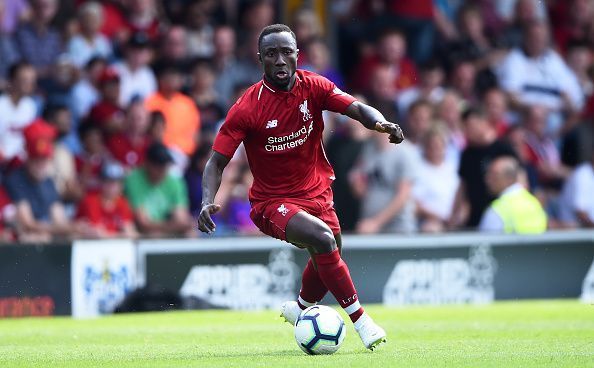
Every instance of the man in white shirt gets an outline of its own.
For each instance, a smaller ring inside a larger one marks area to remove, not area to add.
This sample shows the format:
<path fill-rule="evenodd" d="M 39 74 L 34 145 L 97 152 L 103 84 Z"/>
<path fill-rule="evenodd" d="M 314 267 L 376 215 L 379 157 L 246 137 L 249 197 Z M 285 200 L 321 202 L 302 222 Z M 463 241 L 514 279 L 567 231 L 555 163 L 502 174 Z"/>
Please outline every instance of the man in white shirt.
<path fill-rule="evenodd" d="M 512 50 L 497 70 L 497 74 L 502 88 L 509 93 L 513 103 L 521 107 L 539 105 L 547 107 L 554 113 L 549 124 L 551 132 L 557 132 L 561 123 L 559 112 L 577 112 L 584 106 L 584 96 L 576 76 L 567 65 L 559 54 L 550 47 L 550 36 L 547 24 L 541 21 L 534 21 L 526 29 L 524 35 L 524 48 Z"/>
<path fill-rule="evenodd" d="M 24 62 L 20 62 L 11 66 L 9 70 L 9 75 L 10 87 L 7 93 L 0 96 L 0 161 L 9 161 L 17 157 L 23 159 L 25 155 L 23 131 L 36 117 L 38 112 L 37 106 L 34 100 L 31 96 L 36 88 L 37 76 L 35 69 L 31 64 Z"/>
<path fill-rule="evenodd" d="M 143 99 L 154 93 L 157 89 L 157 84 L 155 76 L 152 70 L 149 66 L 151 56 L 150 51 L 150 41 L 146 35 L 142 33 L 136 33 L 131 38 L 127 45 L 125 53 L 125 60 L 112 65 L 120 77 L 120 105 L 123 107 L 127 106 L 133 98 L 138 97 Z"/>
<path fill-rule="evenodd" d="M 560 211 L 560 219 L 564 225 L 571 227 L 579 225 L 590 228 L 594 227 L 594 154 L 593 152 L 590 162 L 586 162 L 578 166 L 566 182 L 561 195 L 560 202 L 561 206 Z"/>
<path fill-rule="evenodd" d="M 544 232 L 547 228 L 547 216 L 538 199 L 525 189 L 519 180 L 521 170 L 519 164 L 514 157 L 504 156 L 494 160 L 488 167 L 485 179 L 487 186 L 492 193 L 498 196 L 485 211 L 479 225 L 479 230 L 485 232 L 499 232 L 525 234 L 535 234 Z"/>

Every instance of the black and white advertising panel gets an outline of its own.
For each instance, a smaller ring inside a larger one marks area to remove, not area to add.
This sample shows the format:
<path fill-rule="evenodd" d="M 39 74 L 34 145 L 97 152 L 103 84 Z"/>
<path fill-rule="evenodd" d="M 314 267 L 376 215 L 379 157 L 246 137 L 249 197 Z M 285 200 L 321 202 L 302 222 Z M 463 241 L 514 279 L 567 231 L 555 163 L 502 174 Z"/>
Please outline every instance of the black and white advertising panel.
<path fill-rule="evenodd" d="M 392 236 L 344 236 L 344 258 L 347 262 L 362 302 L 382 303 L 395 306 L 427 304 L 488 303 L 496 300 L 538 298 L 580 298 L 585 301 L 594 300 L 594 232 L 553 233 L 537 236 L 515 236 L 511 235 L 489 236 L 473 234 L 404 237 Z M 180 292 L 182 296 L 201 298 L 213 304 L 234 309 L 257 309 L 274 307 L 286 300 L 294 299 L 299 289 L 301 272 L 307 260 L 307 252 L 296 249 L 286 243 L 267 238 L 217 238 L 211 239 L 167 241 L 141 241 L 138 248 L 140 284 Z"/>

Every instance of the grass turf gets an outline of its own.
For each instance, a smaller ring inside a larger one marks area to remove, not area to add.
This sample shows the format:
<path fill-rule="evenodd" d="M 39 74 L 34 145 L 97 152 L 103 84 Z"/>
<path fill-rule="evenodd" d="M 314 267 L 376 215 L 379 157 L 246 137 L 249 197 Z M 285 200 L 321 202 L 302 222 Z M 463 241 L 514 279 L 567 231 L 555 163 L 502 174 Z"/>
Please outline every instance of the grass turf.
<path fill-rule="evenodd" d="M 294 342 L 291 326 L 281 321 L 276 312 L 197 311 L 122 315 L 90 320 L 75 320 L 67 318 L 0 320 L 0 367 L 242 367 L 507 367 L 594 367 L 594 306 L 573 301 L 499 302 L 488 306 L 467 306 L 392 308 L 371 306 L 366 309 L 388 332 L 389 343 L 375 352 L 366 352 L 350 323 L 344 345 L 333 356 L 305 356 Z"/>

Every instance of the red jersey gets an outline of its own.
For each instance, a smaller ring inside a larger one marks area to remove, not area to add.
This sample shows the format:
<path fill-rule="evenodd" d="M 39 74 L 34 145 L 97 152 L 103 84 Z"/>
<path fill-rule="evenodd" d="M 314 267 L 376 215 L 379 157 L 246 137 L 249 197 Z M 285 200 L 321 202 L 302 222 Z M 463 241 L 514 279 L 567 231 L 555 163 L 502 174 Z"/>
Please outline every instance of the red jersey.
<path fill-rule="evenodd" d="M 278 90 L 263 80 L 250 87 L 231 108 L 224 123 L 214 141 L 213 150 L 225 156 L 231 158 L 241 142 L 243 142 L 254 181 L 249 194 L 251 203 L 274 198 L 313 198 L 324 192 L 331 184 L 334 179 L 334 173 L 326 157 L 322 144 L 322 134 L 324 127 L 321 111 L 326 110 L 342 113 L 355 101 L 353 97 L 343 92 L 327 79 L 312 72 L 297 70 L 295 83 L 290 92 Z"/>
<path fill-rule="evenodd" d="M 85 196 L 79 205 L 76 217 L 78 219 L 83 219 L 94 225 L 102 225 L 109 233 L 113 234 L 122 230 L 125 223 L 133 222 L 133 213 L 125 197 L 121 196 L 117 199 L 113 208 L 105 208 L 101 200 L 101 197 L 99 193 L 92 193 Z"/>
<path fill-rule="evenodd" d="M 144 162 L 145 154 L 147 149 L 150 144 L 150 141 L 148 137 L 144 137 L 141 141 L 136 144 L 135 145 L 126 134 L 121 133 L 110 136 L 106 141 L 106 145 L 112 156 L 127 168 L 137 167 Z"/>

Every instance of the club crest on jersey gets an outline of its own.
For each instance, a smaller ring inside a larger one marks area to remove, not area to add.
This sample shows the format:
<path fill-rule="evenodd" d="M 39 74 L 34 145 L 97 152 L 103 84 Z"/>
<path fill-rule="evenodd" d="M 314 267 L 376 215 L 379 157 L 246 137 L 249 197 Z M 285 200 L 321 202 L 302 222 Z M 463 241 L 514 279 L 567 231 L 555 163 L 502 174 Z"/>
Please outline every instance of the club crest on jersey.
<path fill-rule="evenodd" d="M 287 214 L 290 210 L 283 204 L 281 204 L 276 210 L 284 216 L 288 215 Z"/>
<path fill-rule="evenodd" d="M 312 118 L 308 108 L 308 101 L 306 100 L 305 99 L 303 103 L 299 105 L 299 109 L 300 111 L 303 115 L 303 121 L 306 121 Z"/>
<path fill-rule="evenodd" d="M 277 127 L 278 123 L 278 120 L 274 119 L 275 120 L 271 120 L 267 122 L 266 128 L 268 129 Z"/>

